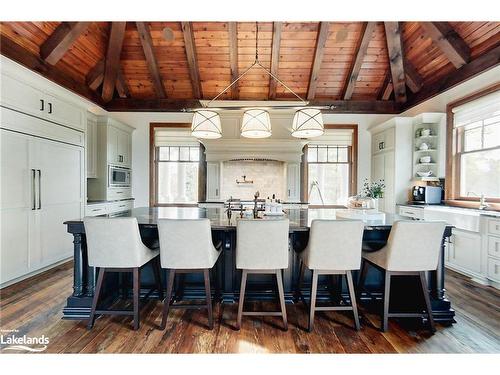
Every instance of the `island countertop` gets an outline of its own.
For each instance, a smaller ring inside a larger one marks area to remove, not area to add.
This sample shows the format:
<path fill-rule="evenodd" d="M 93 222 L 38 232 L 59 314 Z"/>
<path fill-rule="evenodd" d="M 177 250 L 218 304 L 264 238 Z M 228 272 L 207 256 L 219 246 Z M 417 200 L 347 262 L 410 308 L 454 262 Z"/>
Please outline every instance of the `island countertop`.
<path fill-rule="evenodd" d="M 206 208 L 194 207 L 139 207 L 122 213 L 117 217 L 136 217 L 140 226 L 156 226 L 159 219 L 191 219 L 206 218 L 210 219 L 212 229 L 217 230 L 234 230 L 240 217 L 239 212 L 233 211 L 229 220 L 226 210 L 221 207 L 210 207 Z M 290 221 L 290 231 L 308 231 L 313 219 L 326 219 L 337 220 L 336 213 L 339 209 L 327 209 L 309 208 L 305 209 L 293 208 L 284 209 L 285 215 L 281 216 L 267 216 L 260 210 L 258 220 L 279 220 L 287 217 Z M 396 220 L 404 220 L 405 218 L 399 215 L 386 213 L 384 219 L 372 220 L 365 221 L 365 227 L 390 228 Z M 78 219 L 65 222 L 67 225 L 82 223 L 82 219 Z"/>

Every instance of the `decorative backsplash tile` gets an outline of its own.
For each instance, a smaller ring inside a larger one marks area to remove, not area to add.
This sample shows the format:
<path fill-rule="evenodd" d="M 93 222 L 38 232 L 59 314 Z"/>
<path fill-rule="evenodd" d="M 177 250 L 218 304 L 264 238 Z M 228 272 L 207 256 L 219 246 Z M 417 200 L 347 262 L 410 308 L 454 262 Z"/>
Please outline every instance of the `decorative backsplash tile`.
<path fill-rule="evenodd" d="M 278 199 L 285 199 L 286 185 L 286 170 L 284 162 L 274 161 L 228 161 L 223 162 L 222 175 L 221 198 L 225 200 L 231 197 L 243 199 L 253 199 L 254 193 L 259 190 L 261 198 L 271 197 L 274 193 Z M 247 180 L 253 180 L 253 184 L 237 184 L 236 180 L 242 181 L 245 174 Z"/>

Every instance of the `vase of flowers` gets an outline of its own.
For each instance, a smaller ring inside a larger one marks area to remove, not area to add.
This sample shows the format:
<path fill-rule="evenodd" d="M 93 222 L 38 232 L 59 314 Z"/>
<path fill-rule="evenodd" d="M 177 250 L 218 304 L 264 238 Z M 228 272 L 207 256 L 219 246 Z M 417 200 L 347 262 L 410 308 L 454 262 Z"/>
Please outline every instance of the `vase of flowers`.
<path fill-rule="evenodd" d="M 378 204 L 379 198 L 383 198 L 385 186 L 384 180 L 382 179 L 378 181 L 369 183 L 367 179 L 365 179 L 363 186 L 362 193 L 361 193 L 363 196 L 372 198 L 375 202 L 375 208 L 378 212 Z"/>

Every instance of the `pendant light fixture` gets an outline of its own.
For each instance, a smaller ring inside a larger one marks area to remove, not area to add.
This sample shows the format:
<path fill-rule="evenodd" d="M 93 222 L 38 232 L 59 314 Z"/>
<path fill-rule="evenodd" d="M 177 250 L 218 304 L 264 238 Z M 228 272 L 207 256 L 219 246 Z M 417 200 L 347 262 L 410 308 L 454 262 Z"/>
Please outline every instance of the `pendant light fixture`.
<path fill-rule="evenodd" d="M 241 136 L 248 138 L 266 138 L 272 135 L 271 129 L 271 125 L 270 118 L 268 111 L 258 108 L 256 109 L 250 109 L 244 112 L 241 129 Z"/>
<path fill-rule="evenodd" d="M 258 22 L 256 22 L 255 35 L 255 60 L 248 68 L 211 100 L 200 109 L 195 109 L 192 124 L 192 135 L 199 138 L 217 139 L 222 136 L 220 115 L 214 110 L 209 110 L 211 104 L 225 93 L 253 68 L 257 67 L 263 70 L 268 75 L 279 83 L 289 92 L 299 99 L 303 107 L 296 112 L 293 120 L 292 133 L 293 137 L 306 138 L 318 136 L 323 134 L 324 130 L 321 111 L 317 108 L 307 107 L 308 102 L 304 100 L 259 61 L 258 52 L 258 37 L 259 29 Z M 269 113 L 266 109 L 260 108 L 250 108 L 245 110 L 242 121 L 241 132 L 241 136 L 249 138 L 265 138 L 271 136 L 271 123 Z"/>
<path fill-rule="evenodd" d="M 192 121 L 191 134 L 193 136 L 204 139 L 217 139 L 222 137 L 222 133 L 220 116 L 217 112 L 209 110 L 199 110 L 194 113 Z"/>
<path fill-rule="evenodd" d="M 298 138 L 308 138 L 315 137 L 323 135 L 324 131 L 324 127 L 322 115 L 320 109 L 310 108 L 305 108 L 297 111 L 294 116 L 292 124 L 292 136 Z"/>

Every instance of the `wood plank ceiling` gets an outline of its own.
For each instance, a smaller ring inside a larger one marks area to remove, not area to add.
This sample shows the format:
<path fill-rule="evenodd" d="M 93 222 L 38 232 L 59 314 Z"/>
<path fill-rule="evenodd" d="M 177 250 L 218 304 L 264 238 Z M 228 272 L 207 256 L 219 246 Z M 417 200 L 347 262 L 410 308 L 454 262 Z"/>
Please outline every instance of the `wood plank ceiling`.
<path fill-rule="evenodd" d="M 110 110 L 177 110 L 196 104 L 198 99 L 211 99 L 255 61 L 255 23 L 247 22 L 0 22 L 0 52 Z M 259 22 L 258 51 L 259 61 L 301 96 L 316 104 L 332 104 L 332 112 L 399 112 L 500 63 L 500 22 L 493 22 Z M 250 100 L 281 100 L 294 99 L 293 95 L 258 68 L 254 68 L 220 98 L 223 99 Z"/>

